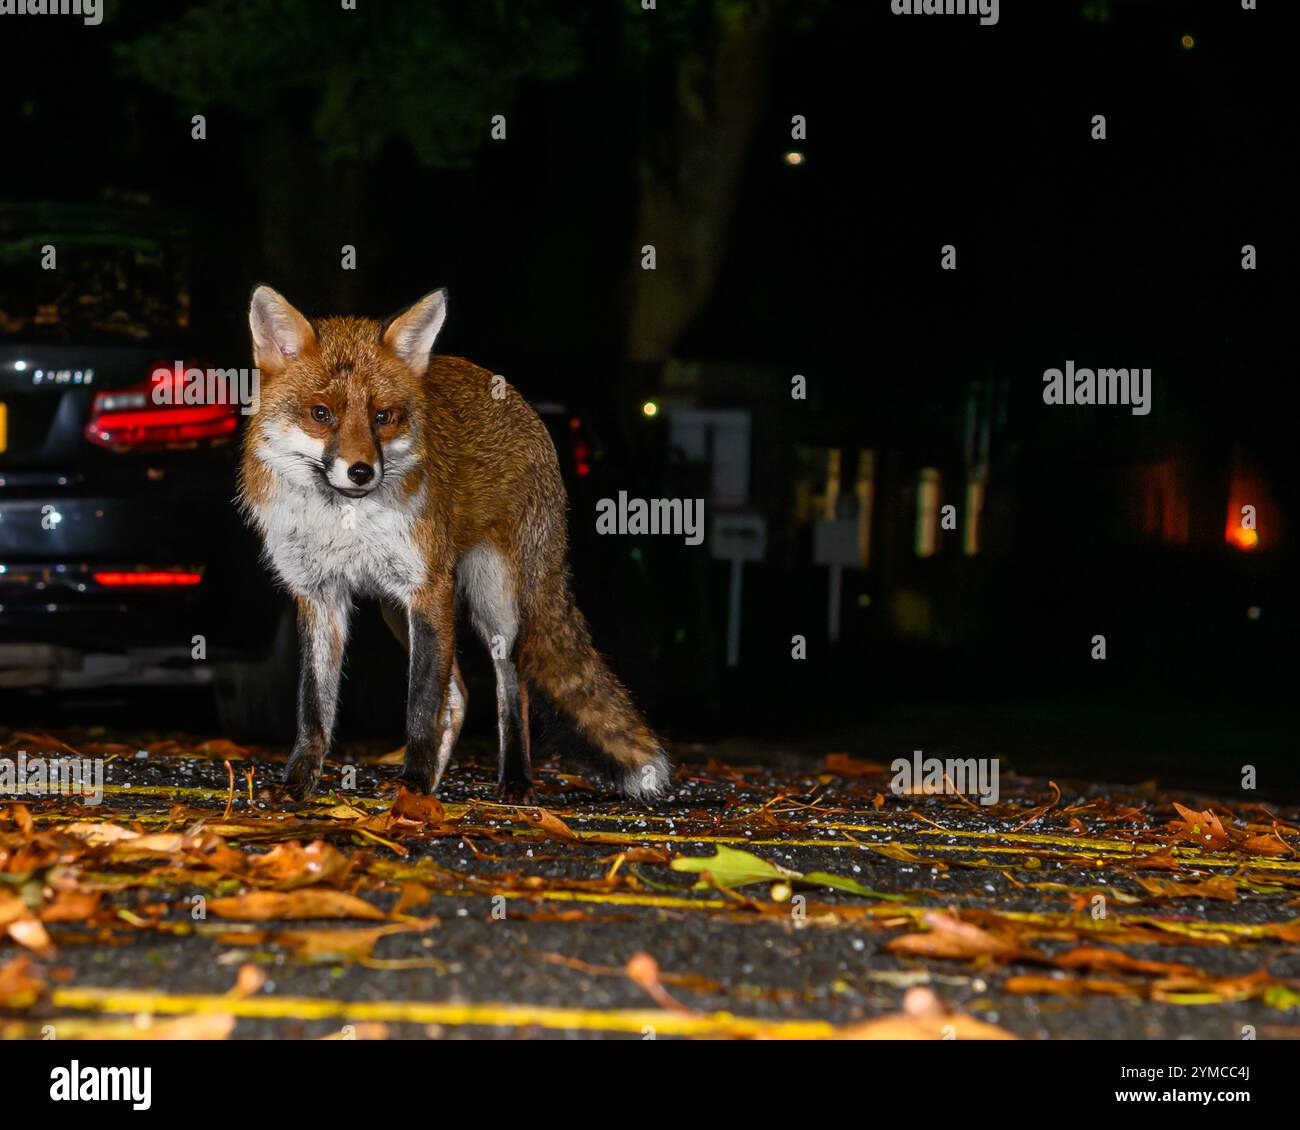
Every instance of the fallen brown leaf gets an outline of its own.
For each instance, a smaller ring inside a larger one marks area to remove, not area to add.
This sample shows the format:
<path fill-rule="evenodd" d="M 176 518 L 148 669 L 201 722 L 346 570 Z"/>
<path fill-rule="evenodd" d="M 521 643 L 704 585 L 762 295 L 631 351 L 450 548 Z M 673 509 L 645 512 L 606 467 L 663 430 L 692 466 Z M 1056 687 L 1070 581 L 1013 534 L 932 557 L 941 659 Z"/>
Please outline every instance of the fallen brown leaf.
<path fill-rule="evenodd" d="M 1019 1038 L 1006 1030 L 964 1014 L 950 1012 L 930 989 L 918 986 L 908 990 L 904 997 L 902 1010 L 899 1014 L 838 1028 L 833 1038 L 841 1040 L 943 1040 L 964 1039 L 987 1040 L 1013 1040 Z"/>
<path fill-rule="evenodd" d="M 1257 854 L 1272 856 L 1290 855 L 1294 853 L 1292 848 L 1275 833 L 1249 837 L 1236 845 L 1239 849 Z"/>
<path fill-rule="evenodd" d="M 1079 996 L 1091 993 L 1121 997 L 1141 997 L 1145 991 L 1141 985 L 1119 981 L 1097 978 L 1054 977 L 1043 975 L 1018 975 L 1006 979 L 1002 986 L 1004 991 L 1020 995 L 1042 995 Z"/>
<path fill-rule="evenodd" d="M 23 954 L 0 966 L 0 1009 L 8 1009 L 17 1010 L 29 1007 L 42 997 L 47 985 L 32 968 L 30 956 Z"/>
<path fill-rule="evenodd" d="M 881 762 L 859 759 L 844 753 L 833 753 L 826 756 L 825 767 L 832 772 L 844 776 L 878 776 L 884 774 L 887 770 L 887 766 Z"/>
<path fill-rule="evenodd" d="M 1209 850 L 1218 851 L 1227 846 L 1229 838 L 1218 816 L 1208 810 L 1199 813 L 1176 802 L 1172 802 L 1174 807 L 1182 817 L 1182 821 L 1173 821 L 1170 826 L 1180 838 L 1188 839 Z"/>
<path fill-rule="evenodd" d="M 1183 964 L 1144 960 L 1131 956 L 1123 951 L 1099 947 L 1081 946 L 1051 958 L 1051 963 L 1062 969 L 1087 969 L 1098 972 L 1113 971 L 1140 973 L 1164 976 L 1193 976 L 1198 972 L 1194 967 Z"/>
<path fill-rule="evenodd" d="M 102 896 L 98 893 L 86 892 L 74 890 L 63 890 L 56 892 L 54 898 L 44 904 L 39 911 L 39 917 L 43 922 L 52 923 L 83 922 L 92 918 L 99 907 Z"/>
<path fill-rule="evenodd" d="M 32 915 L 9 923 L 6 928 L 9 937 L 20 945 L 42 956 L 54 954 L 55 950 L 53 943 L 41 922 Z"/>
<path fill-rule="evenodd" d="M 1233 901 L 1237 899 L 1237 882 L 1229 876 L 1215 876 L 1206 880 L 1197 882 L 1182 882 L 1170 879 L 1136 876 L 1135 881 L 1152 895 L 1158 898 L 1188 898 Z"/>
<path fill-rule="evenodd" d="M 522 809 L 518 815 L 528 824 L 542 831 L 549 837 L 568 842 L 573 842 L 579 839 L 565 823 L 553 814 L 542 808 Z"/>
<path fill-rule="evenodd" d="M 266 944 L 282 946 L 291 950 L 305 960 L 314 962 L 357 961 L 369 958 L 375 944 L 382 938 L 396 933 L 424 931 L 438 925 L 438 918 L 425 918 L 386 926 L 349 929 L 293 929 L 278 931 L 258 931 L 217 935 L 220 942 L 233 945 Z"/>
<path fill-rule="evenodd" d="M 436 796 L 411 793 L 403 785 L 399 789 L 391 809 L 392 816 L 424 824 L 438 825 L 445 822 L 445 809 Z"/>
<path fill-rule="evenodd" d="M 261 968 L 251 963 L 245 963 L 239 969 L 235 983 L 226 995 L 233 999 L 244 999 L 257 993 L 266 983 L 269 975 Z"/>
<path fill-rule="evenodd" d="M 885 949 L 890 952 L 929 957 L 960 958 L 996 957 L 1006 958 L 1018 954 L 1019 948 L 1016 944 L 983 929 L 944 913 L 931 911 L 924 914 L 921 921 L 929 927 L 928 932 L 901 935 L 886 943 Z"/>
<path fill-rule="evenodd" d="M 256 921 L 283 919 L 327 919 L 336 918 L 381 919 L 386 915 L 371 903 L 352 895 L 326 888 L 301 888 L 290 891 L 259 890 L 232 897 L 211 899 L 207 904 L 208 912 L 220 918 Z"/>

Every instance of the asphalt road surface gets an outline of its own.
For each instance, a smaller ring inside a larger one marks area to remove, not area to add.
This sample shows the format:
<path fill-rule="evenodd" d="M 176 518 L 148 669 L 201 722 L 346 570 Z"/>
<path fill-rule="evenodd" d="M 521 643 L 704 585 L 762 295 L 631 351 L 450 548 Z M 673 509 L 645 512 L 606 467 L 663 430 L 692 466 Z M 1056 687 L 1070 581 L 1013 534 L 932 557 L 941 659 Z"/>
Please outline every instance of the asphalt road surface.
<path fill-rule="evenodd" d="M 588 771 L 554 760 L 539 765 L 535 808 L 498 806 L 487 751 L 461 753 L 437 805 L 391 794 L 396 757 L 347 748 L 329 766 L 319 795 L 301 806 L 279 802 L 274 787 L 284 756 L 185 736 L 72 732 L 50 737 L 0 732 L 5 759 L 38 753 L 106 759 L 103 803 L 59 794 L 0 798 L 0 1034 L 13 1038 L 176 1035 L 335 1038 L 603 1038 L 890 1036 L 1064 1038 L 1284 1038 L 1300 1035 L 1300 811 L 1240 795 L 1215 797 L 1002 775 L 998 803 L 984 806 L 976 795 L 899 793 L 886 767 L 841 756 L 746 762 L 743 748 L 718 761 L 705 750 L 679 750 L 671 799 L 650 809 L 618 800 Z"/>

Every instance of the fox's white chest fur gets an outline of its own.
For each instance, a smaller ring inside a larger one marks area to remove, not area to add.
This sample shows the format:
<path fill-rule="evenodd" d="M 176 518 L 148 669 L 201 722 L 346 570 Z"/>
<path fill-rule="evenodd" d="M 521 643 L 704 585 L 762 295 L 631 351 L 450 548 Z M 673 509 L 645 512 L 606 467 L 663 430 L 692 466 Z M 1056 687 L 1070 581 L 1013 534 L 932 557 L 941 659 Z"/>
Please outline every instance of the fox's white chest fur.
<path fill-rule="evenodd" d="M 404 604 L 426 577 L 426 565 L 413 536 L 413 523 L 423 504 L 423 488 L 407 500 L 398 500 L 394 482 L 365 497 L 352 499 L 325 489 L 316 473 L 305 473 L 299 464 L 281 458 L 273 442 L 258 453 L 276 473 L 276 485 L 265 500 L 249 507 L 264 541 L 266 556 L 281 580 L 296 595 L 307 597 L 336 596 L 358 593 L 392 598 Z"/>
<path fill-rule="evenodd" d="M 269 504 L 254 511 L 264 537 L 267 555 L 277 574 L 296 595 L 310 596 L 342 590 L 391 597 L 404 603 L 425 578 L 425 566 L 411 533 L 415 506 L 400 507 L 386 498 L 368 497 L 356 500 L 323 496 L 319 491 L 305 491 L 285 486 L 272 497 Z"/>

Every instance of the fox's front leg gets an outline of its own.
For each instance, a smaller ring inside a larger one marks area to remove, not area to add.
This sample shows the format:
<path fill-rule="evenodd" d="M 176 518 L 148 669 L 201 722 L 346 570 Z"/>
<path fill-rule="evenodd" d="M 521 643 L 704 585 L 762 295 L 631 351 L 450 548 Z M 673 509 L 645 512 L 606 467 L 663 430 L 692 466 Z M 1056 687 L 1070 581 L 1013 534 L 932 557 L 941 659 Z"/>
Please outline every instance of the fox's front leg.
<path fill-rule="evenodd" d="M 447 728 L 444 718 L 454 659 L 454 585 L 451 575 L 416 590 L 408 605 L 409 665 L 406 756 L 400 780 L 413 791 L 432 793 L 440 776 L 439 751 Z"/>
<path fill-rule="evenodd" d="M 297 621 L 300 650 L 297 738 L 283 777 L 284 786 L 294 799 L 305 799 L 315 789 L 331 739 L 335 718 L 340 674 L 350 615 L 350 601 L 343 593 L 297 598 Z"/>

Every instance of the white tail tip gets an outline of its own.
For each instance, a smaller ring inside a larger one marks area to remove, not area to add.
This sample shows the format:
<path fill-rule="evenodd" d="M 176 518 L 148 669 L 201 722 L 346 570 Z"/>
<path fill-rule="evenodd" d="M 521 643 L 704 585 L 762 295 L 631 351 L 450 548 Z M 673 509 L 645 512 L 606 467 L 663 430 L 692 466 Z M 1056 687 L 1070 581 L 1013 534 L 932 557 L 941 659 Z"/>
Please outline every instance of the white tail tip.
<path fill-rule="evenodd" d="M 630 799 L 647 802 L 661 798 L 667 790 L 671 777 L 671 765 L 666 755 L 660 750 L 652 760 L 638 767 L 627 770 L 623 775 L 621 783 L 621 792 Z"/>

